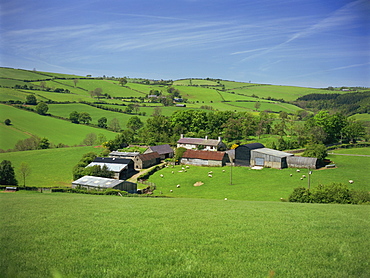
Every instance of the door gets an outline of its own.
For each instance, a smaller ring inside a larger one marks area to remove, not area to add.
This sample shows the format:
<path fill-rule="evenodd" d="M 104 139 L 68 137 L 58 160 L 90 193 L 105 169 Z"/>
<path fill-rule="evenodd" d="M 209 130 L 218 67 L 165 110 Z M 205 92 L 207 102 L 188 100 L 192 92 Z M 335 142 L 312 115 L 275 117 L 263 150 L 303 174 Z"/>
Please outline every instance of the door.
<path fill-rule="evenodd" d="M 258 166 L 264 166 L 264 158 L 255 158 L 255 165 Z"/>

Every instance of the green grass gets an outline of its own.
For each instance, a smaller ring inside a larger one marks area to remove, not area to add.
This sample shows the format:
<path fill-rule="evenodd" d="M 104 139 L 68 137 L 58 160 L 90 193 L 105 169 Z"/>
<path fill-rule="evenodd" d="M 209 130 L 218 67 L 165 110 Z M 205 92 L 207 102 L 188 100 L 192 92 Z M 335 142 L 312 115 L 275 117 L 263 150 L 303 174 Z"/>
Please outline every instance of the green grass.
<path fill-rule="evenodd" d="M 17 90 L 9 88 L 0 88 L 0 101 L 17 100 L 19 100 L 23 102 L 26 100 L 27 93 L 25 93 L 22 91 Z"/>
<path fill-rule="evenodd" d="M 288 203 L 185 199 L 139 198 L 123 198 L 116 196 L 95 196 L 60 193 L 0 193 L 2 208 L 1 227 L 0 276 L 5 277 L 210 277 L 268 277 L 268 273 L 275 273 L 275 277 L 370 277 L 369 260 L 370 253 L 367 242 L 370 235 L 368 218 L 370 206 L 301 204 Z"/>
<path fill-rule="evenodd" d="M 356 114 L 350 117 L 350 118 L 360 121 L 365 121 L 370 122 L 370 114 Z"/>
<path fill-rule="evenodd" d="M 31 174 L 26 179 L 26 185 L 29 186 L 40 187 L 71 186 L 72 178 L 72 169 L 78 162 L 81 159 L 82 155 L 92 151 L 98 155 L 102 150 L 102 148 L 86 147 L 73 147 L 69 148 L 64 148 L 41 150 L 28 151 L 5 153 L 0 153 L 0 161 L 5 160 L 9 160 L 14 168 L 19 185 L 23 185 L 23 181 L 19 169 L 22 162 L 26 162 L 29 166 L 31 170 Z"/>
<path fill-rule="evenodd" d="M 46 116 L 42 116 L 35 113 L 19 109 L 9 106 L 1 104 L 0 106 L 1 112 L 1 116 L 4 120 L 8 117 L 10 119 L 14 128 L 28 135 L 32 134 L 41 137 L 45 137 L 55 144 L 61 143 L 69 145 L 74 145 L 81 144 L 81 143 L 88 133 L 104 134 L 108 139 L 112 139 L 115 137 L 115 133 L 107 130 L 94 128 L 89 126 L 73 124 L 68 121 L 61 120 Z M 1 144 L 0 148 L 5 148 Z"/>
<path fill-rule="evenodd" d="M 0 148 L 4 150 L 12 149 L 17 141 L 26 139 L 27 138 L 31 136 L 14 128 L 13 129 L 13 125 L 7 126 L 3 123 L 5 119 L 1 119 L 0 126 L 0 134 L 5 135 L 6 133 L 6 136 L 1 136 L 0 139 Z"/>
<path fill-rule="evenodd" d="M 230 199 L 256 201 L 277 201 L 281 198 L 288 198 L 294 188 L 302 186 L 308 187 L 308 178 L 300 179 L 303 175 L 308 176 L 308 169 L 301 169 L 299 173 L 295 169 L 289 168 L 281 170 L 264 168 L 263 170 L 252 170 L 248 167 L 205 167 L 190 166 L 187 172 L 179 172 L 183 166 L 175 166 L 175 168 L 170 167 L 162 169 L 150 177 L 149 181 L 154 182 L 157 186 L 156 195 L 161 195 L 185 198 Z M 353 157 L 329 155 L 329 158 L 336 164 L 338 168 L 332 169 L 321 169 L 313 170 L 311 177 L 311 188 L 320 184 L 343 183 L 354 189 L 361 190 L 370 190 L 370 157 Z M 196 188 L 194 184 L 199 181 L 205 184 Z M 208 171 L 213 171 L 212 178 L 208 177 Z M 349 179 L 355 181 L 352 185 L 348 183 Z M 232 176 L 232 185 L 229 184 Z M 180 188 L 175 187 L 180 183 Z M 159 177 L 162 173 L 163 178 Z M 293 174 L 292 178 L 289 174 Z M 169 190 L 173 190 L 172 194 Z"/>

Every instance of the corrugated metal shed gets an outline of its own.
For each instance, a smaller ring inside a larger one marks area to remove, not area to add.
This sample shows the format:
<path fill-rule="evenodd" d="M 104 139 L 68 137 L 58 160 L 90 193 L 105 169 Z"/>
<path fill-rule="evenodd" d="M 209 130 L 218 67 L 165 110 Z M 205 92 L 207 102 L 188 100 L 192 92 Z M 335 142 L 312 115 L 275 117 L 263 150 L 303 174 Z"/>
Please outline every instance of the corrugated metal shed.
<path fill-rule="evenodd" d="M 292 157 L 287 157 L 287 159 L 288 167 L 295 168 L 305 168 L 316 169 L 318 166 L 318 159 L 316 158 L 309 157 L 291 156 Z"/>
<path fill-rule="evenodd" d="M 283 157 L 293 156 L 293 154 L 272 149 L 266 148 L 260 148 L 252 150 L 252 152 L 255 152 L 268 155 L 271 156 L 282 158 Z"/>
<path fill-rule="evenodd" d="M 112 151 L 109 155 L 109 156 L 114 157 L 135 157 L 141 153 L 139 152 L 126 152 Z"/>
<path fill-rule="evenodd" d="M 119 180 L 106 178 L 101 177 L 89 176 L 85 176 L 81 178 L 73 182 L 72 181 L 72 185 L 76 186 L 80 185 L 78 186 L 98 187 L 103 188 L 112 188 L 124 182 L 123 180 Z"/>
<path fill-rule="evenodd" d="M 128 166 L 128 164 L 109 163 L 96 162 L 91 162 L 90 164 L 85 167 L 91 167 L 97 165 L 101 167 L 103 167 L 105 165 L 108 169 L 110 171 L 114 171 L 112 172 L 118 173 L 120 172 Z"/>
<path fill-rule="evenodd" d="M 80 187 L 88 189 L 109 189 L 109 188 L 122 190 L 131 193 L 136 193 L 137 191 L 137 184 L 135 183 L 130 182 L 122 180 L 111 179 L 107 178 L 91 176 L 85 176 L 73 182 L 72 183 L 72 188 Z"/>

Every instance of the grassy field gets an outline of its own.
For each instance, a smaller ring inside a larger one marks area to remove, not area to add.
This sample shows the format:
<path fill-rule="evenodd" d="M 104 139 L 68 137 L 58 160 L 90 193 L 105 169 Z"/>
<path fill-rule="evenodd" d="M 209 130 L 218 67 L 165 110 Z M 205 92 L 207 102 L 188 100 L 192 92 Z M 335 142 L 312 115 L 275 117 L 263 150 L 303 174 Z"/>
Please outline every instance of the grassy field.
<path fill-rule="evenodd" d="M 176 166 L 173 168 L 170 166 L 159 171 L 150 177 L 149 181 L 157 184 L 157 190 L 154 191 L 155 195 L 188 198 L 204 198 L 221 199 L 225 198 L 241 200 L 258 201 L 278 201 L 282 198 L 288 198 L 295 188 L 301 186 L 308 187 L 308 178 L 301 179 L 302 175 L 308 176 L 308 169 L 301 169 L 299 173 L 294 169 L 289 168 L 281 170 L 265 168 L 262 170 L 252 170 L 248 167 L 204 167 L 190 166 L 187 172 L 182 171 L 182 166 Z M 353 157 L 329 155 L 329 157 L 337 166 L 337 168 L 331 169 L 321 169 L 313 170 L 310 180 L 310 186 L 313 187 L 319 184 L 330 184 L 334 182 L 347 184 L 349 188 L 360 190 L 370 190 L 370 157 Z M 205 183 L 200 186 L 193 186 L 198 181 Z M 212 171 L 212 178 L 208 177 L 208 171 Z M 348 183 L 349 179 L 356 181 L 351 185 Z M 180 188 L 175 187 L 180 183 Z M 293 174 L 292 178 L 289 174 Z M 173 190 L 172 194 L 169 190 Z"/>
<path fill-rule="evenodd" d="M 26 185 L 29 186 L 42 187 L 71 186 L 72 178 L 72 168 L 78 163 L 82 156 L 82 155 L 91 151 L 98 154 L 102 151 L 102 148 L 87 147 L 73 147 L 69 148 L 64 148 L 28 151 L 4 153 L 0 153 L 0 161 L 7 160 L 11 161 L 12 165 L 14 168 L 19 185 L 23 185 L 23 181 L 19 169 L 22 162 L 24 162 L 28 164 L 31 170 L 30 176 L 26 178 Z"/>
<path fill-rule="evenodd" d="M 266 277 L 273 274 L 277 277 L 369 277 L 370 248 L 368 242 L 370 226 L 368 220 L 369 206 L 303 204 L 289 203 L 159 198 L 123 198 L 116 196 L 95 196 L 60 193 L 0 193 L 2 208 L 0 233 L 2 246 L 0 253 L 0 276 L 5 277 L 209 277 Z"/>
<path fill-rule="evenodd" d="M 41 137 L 45 137 L 55 144 L 61 143 L 69 145 L 77 145 L 81 143 L 88 133 L 104 134 L 109 139 L 113 139 L 117 135 L 113 132 L 102 129 L 93 128 L 89 126 L 73 124 L 70 122 L 46 116 L 42 116 L 35 113 L 0 104 L 2 122 L 7 118 L 11 119 L 12 126 L 8 127 L 10 132 L 15 128 L 19 131 L 29 136 L 32 134 Z M 5 141 L 3 146 L 1 139 L 0 146 L 1 149 L 7 148 L 10 145 Z"/>

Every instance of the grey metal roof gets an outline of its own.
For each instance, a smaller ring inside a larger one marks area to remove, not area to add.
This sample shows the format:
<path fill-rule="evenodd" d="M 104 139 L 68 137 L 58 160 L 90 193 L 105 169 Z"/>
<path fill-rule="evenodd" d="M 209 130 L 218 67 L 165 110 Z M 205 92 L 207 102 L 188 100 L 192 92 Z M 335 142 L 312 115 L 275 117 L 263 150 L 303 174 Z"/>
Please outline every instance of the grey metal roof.
<path fill-rule="evenodd" d="M 235 160 L 235 149 L 230 149 L 232 150 L 227 150 L 226 152 L 229 156 L 230 159 Z"/>
<path fill-rule="evenodd" d="M 196 145 L 213 146 L 217 146 L 220 142 L 219 140 L 213 139 L 195 138 L 186 138 L 186 137 L 178 140 L 177 143 L 182 144 L 191 144 Z"/>
<path fill-rule="evenodd" d="M 172 148 L 171 148 L 169 144 L 166 144 L 162 145 L 148 147 L 154 152 L 156 152 L 160 155 L 169 153 L 173 153 L 174 152 Z"/>
<path fill-rule="evenodd" d="M 250 144 L 245 144 L 238 147 L 245 147 L 251 150 L 260 148 L 264 148 L 265 146 L 263 144 L 259 143 L 248 143 Z"/>
<path fill-rule="evenodd" d="M 266 148 L 260 148 L 252 150 L 252 152 L 256 152 L 273 156 L 280 157 L 284 157 L 293 156 L 293 154 L 288 153 L 272 149 Z"/>
<path fill-rule="evenodd" d="M 112 188 L 124 182 L 123 180 L 119 180 L 106 178 L 91 176 L 85 176 L 73 182 L 72 183 L 72 184 L 77 185 L 81 185 L 93 187 L 108 188 Z"/>
<path fill-rule="evenodd" d="M 120 172 L 128 166 L 128 164 L 109 163 L 99 162 L 91 162 L 90 164 L 86 166 L 87 167 L 85 168 L 94 166 L 96 165 L 100 165 L 98 166 L 103 167 L 105 164 L 110 172 L 111 171 L 118 173 Z"/>
<path fill-rule="evenodd" d="M 113 156 L 120 156 L 131 157 L 135 157 L 141 153 L 139 152 L 125 152 L 113 151 L 108 155 Z"/>

